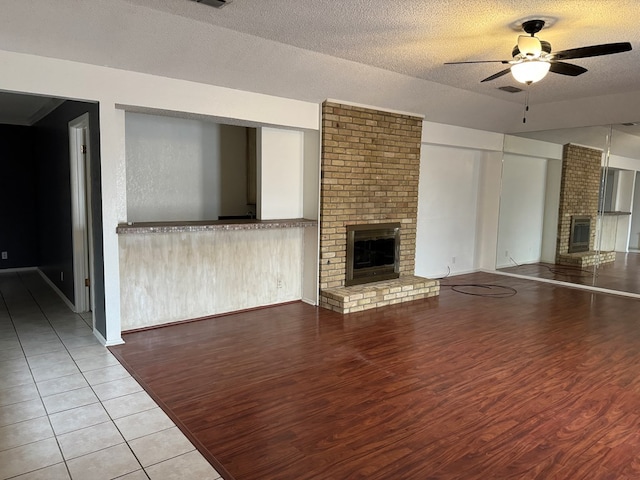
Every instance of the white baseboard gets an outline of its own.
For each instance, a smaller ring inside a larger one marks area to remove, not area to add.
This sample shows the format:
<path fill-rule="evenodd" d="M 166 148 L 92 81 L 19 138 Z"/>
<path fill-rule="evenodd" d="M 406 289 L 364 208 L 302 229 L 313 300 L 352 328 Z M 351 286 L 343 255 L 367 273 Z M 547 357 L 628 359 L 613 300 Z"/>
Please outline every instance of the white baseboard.
<path fill-rule="evenodd" d="M 75 306 L 64 294 L 38 267 L 37 270 L 40 275 L 44 280 L 60 297 L 71 310 L 77 314 Z"/>
<path fill-rule="evenodd" d="M 107 341 L 98 330 L 94 328 L 93 332 L 96 337 L 101 344 L 106 347 L 117 345 L 126 343 L 120 338 L 116 340 L 108 341 Z"/>
<path fill-rule="evenodd" d="M 579 284 L 543 278 L 523 275 L 500 271 L 487 271 L 486 272 L 504 276 L 545 283 L 553 284 L 553 285 L 565 287 L 582 290 L 586 290 L 594 292 L 640 299 L 640 294 L 629 292 L 615 290 L 599 287 Z"/>
<path fill-rule="evenodd" d="M 308 304 L 313 306 L 317 306 L 318 303 L 312 299 L 304 298 L 305 297 L 301 298 L 301 301 Z"/>

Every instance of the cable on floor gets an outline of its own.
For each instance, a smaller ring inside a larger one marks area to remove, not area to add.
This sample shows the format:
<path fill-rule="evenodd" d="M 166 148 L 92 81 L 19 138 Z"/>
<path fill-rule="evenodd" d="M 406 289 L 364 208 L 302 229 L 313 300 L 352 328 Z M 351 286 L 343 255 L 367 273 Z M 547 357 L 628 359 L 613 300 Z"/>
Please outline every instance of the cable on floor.
<path fill-rule="evenodd" d="M 491 298 L 507 298 L 515 295 L 518 293 L 516 289 L 512 287 L 492 284 L 442 284 L 441 282 L 440 287 L 449 287 L 454 291 L 461 294 Z M 470 291 L 465 291 L 466 288 L 476 288 L 490 290 L 494 290 L 490 292 L 486 291 L 482 293 Z"/>
<path fill-rule="evenodd" d="M 546 268 L 549 272 L 554 274 L 566 276 L 574 276 L 578 273 L 580 277 L 585 277 L 598 276 L 598 273 L 591 270 L 587 270 L 580 267 L 575 267 L 567 265 L 554 265 L 553 267 L 543 263 L 539 263 L 534 266 L 542 267 Z M 528 266 L 519 264 L 511 257 L 509 257 L 516 267 Z M 567 272 L 576 272 L 576 274 L 572 273 Z"/>

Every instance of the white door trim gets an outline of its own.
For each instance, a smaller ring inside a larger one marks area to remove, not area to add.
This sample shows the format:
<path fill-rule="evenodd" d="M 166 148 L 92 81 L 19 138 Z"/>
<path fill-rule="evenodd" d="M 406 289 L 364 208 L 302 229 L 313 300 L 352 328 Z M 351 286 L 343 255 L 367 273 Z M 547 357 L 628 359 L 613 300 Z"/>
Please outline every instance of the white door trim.
<path fill-rule="evenodd" d="M 74 293 L 74 304 L 76 312 L 85 312 L 91 310 L 92 300 L 88 293 L 94 289 L 86 286 L 85 279 L 90 278 L 90 284 L 94 286 L 92 269 L 90 269 L 89 258 L 93 258 L 91 228 L 91 213 L 90 202 L 87 201 L 90 185 L 88 181 L 89 175 L 89 162 L 84 160 L 89 158 L 89 114 L 86 113 L 69 122 L 69 130 L 71 174 L 72 226 Z"/>

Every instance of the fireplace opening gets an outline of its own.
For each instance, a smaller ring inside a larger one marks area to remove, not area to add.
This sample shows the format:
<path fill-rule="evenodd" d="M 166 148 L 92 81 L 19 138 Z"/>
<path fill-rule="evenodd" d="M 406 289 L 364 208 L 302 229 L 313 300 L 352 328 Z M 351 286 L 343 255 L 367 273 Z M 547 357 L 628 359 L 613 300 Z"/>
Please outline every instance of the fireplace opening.
<path fill-rule="evenodd" d="M 569 245 L 568 253 L 576 253 L 589 251 L 591 217 L 587 216 L 573 216 L 571 220 L 571 225 Z"/>
<path fill-rule="evenodd" d="M 400 237 L 400 224 L 395 222 L 390 224 L 378 224 L 356 225 L 347 226 L 347 249 L 345 286 L 353 285 L 399 278 Z"/>

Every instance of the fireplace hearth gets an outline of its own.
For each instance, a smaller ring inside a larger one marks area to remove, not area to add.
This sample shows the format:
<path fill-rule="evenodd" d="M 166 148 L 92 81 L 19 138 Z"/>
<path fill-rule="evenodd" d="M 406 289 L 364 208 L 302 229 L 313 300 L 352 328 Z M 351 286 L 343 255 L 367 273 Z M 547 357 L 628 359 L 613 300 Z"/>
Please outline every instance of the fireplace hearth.
<path fill-rule="evenodd" d="M 399 274 L 400 240 L 400 223 L 385 224 L 347 225 L 346 282 L 347 286 L 398 278 Z"/>

